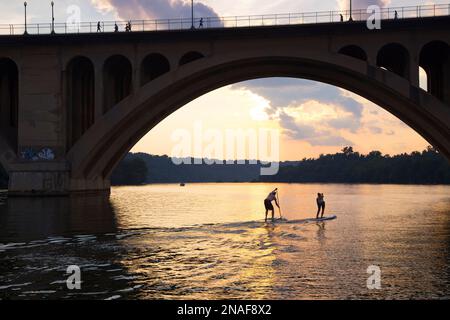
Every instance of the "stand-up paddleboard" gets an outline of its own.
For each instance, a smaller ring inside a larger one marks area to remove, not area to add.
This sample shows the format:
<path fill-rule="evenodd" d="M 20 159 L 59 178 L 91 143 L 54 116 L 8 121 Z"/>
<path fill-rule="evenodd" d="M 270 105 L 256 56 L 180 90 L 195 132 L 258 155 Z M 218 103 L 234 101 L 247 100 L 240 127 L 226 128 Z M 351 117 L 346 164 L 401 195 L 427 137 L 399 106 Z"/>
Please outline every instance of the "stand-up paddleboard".
<path fill-rule="evenodd" d="M 321 218 L 317 218 L 307 219 L 310 221 L 323 221 L 336 219 L 337 217 L 336 215 L 333 215 L 329 216 L 325 216 Z"/>
<path fill-rule="evenodd" d="M 266 222 L 265 220 L 265 223 L 287 223 L 290 221 L 285 218 L 276 218 L 273 220 L 270 218 L 268 218 Z"/>
<path fill-rule="evenodd" d="M 332 220 L 336 219 L 338 217 L 336 215 L 333 215 L 329 216 L 325 216 L 321 218 L 312 218 L 296 220 L 289 220 L 285 218 L 275 218 L 273 222 L 270 218 L 264 223 L 300 223 L 315 222 L 319 222 L 323 221 Z"/>

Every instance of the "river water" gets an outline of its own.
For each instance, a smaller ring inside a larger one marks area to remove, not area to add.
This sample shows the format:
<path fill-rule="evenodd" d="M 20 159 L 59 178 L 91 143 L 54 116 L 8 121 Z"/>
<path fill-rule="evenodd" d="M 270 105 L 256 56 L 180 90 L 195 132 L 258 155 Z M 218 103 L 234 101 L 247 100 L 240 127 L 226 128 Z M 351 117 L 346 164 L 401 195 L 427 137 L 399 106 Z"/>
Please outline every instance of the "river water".
<path fill-rule="evenodd" d="M 365 185 L 321 184 L 207 183 L 181 186 L 170 184 L 112 188 L 111 197 L 34 198 L 8 198 L 0 193 L 0 298 L 5 299 L 252 299 L 367 299 L 450 298 L 450 186 Z M 281 214 L 287 221 L 272 224 L 263 222 L 263 199 L 274 186 L 280 189 Z M 319 223 L 307 220 L 315 215 L 315 195 L 318 191 L 325 193 L 327 215 L 336 215 L 337 219 Z M 81 289 L 69 290 L 66 283 L 67 268 L 72 265 L 79 266 L 81 273 Z M 369 289 L 367 285 L 371 265 L 380 269 L 380 289 Z"/>

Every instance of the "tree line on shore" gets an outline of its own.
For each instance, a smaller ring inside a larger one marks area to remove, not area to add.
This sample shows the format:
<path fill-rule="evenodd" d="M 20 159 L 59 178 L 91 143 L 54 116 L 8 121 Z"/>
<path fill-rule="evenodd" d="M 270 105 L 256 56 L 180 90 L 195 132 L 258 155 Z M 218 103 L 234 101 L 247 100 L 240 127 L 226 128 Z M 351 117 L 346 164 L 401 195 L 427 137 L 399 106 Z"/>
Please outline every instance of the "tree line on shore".
<path fill-rule="evenodd" d="M 378 151 L 373 151 L 365 155 L 357 152 L 353 151 L 352 147 L 345 147 L 341 152 L 333 154 L 322 155 L 316 159 L 304 159 L 294 166 L 281 166 L 279 173 L 275 176 L 262 176 L 260 180 L 265 181 L 304 182 L 343 183 L 376 183 L 399 184 L 450 184 L 450 163 L 440 154 L 434 148 L 429 147 L 421 152 L 416 151 L 392 156 L 384 155 Z"/>
<path fill-rule="evenodd" d="M 271 176 L 260 176 L 261 163 L 250 164 L 247 160 L 246 164 L 235 165 L 217 164 L 209 165 L 204 163 L 199 165 L 191 165 L 187 164 L 175 165 L 168 156 L 158 156 L 141 153 L 129 153 L 121 162 L 112 174 L 111 181 L 113 185 L 136 185 L 149 183 L 180 182 L 281 182 L 360 183 L 416 184 L 450 184 L 450 164 L 434 147 L 429 147 L 421 152 L 417 151 L 391 156 L 375 150 L 364 155 L 354 151 L 352 147 L 344 147 L 342 151 L 334 154 L 321 155 L 317 158 L 308 158 L 298 161 L 280 162 L 280 168 L 278 174 Z"/>
<path fill-rule="evenodd" d="M 421 152 L 417 151 L 390 156 L 375 150 L 364 155 L 354 151 L 352 147 L 344 147 L 340 153 L 321 155 L 317 158 L 305 158 L 299 161 L 290 161 L 280 162 L 278 174 L 271 176 L 261 176 L 260 171 L 262 164 L 258 162 L 254 165 L 248 161 L 243 164 L 236 165 L 220 164 L 185 164 L 177 165 L 173 163 L 171 158 L 167 156 L 160 156 L 143 153 L 130 153 L 126 155 L 112 173 L 111 180 L 112 185 L 139 185 L 151 183 L 211 182 L 277 182 L 324 183 L 365 183 L 408 184 L 450 184 L 450 164 L 434 147 L 429 147 Z M 8 181 L 8 176 L 4 169 L 0 167 L 0 188 L 7 189 Z"/>

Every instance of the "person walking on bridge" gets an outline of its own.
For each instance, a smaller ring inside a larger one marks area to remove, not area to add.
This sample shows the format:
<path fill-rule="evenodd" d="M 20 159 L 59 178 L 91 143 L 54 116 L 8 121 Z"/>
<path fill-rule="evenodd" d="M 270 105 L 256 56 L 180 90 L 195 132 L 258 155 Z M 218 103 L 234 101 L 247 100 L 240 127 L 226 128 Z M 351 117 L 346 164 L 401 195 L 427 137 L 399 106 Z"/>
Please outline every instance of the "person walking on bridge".
<path fill-rule="evenodd" d="M 125 27 L 125 31 L 127 32 L 131 32 L 132 30 L 131 21 L 128 21 Z"/>
<path fill-rule="evenodd" d="M 276 187 L 272 192 L 269 193 L 269 194 L 264 201 L 265 211 L 265 220 L 267 223 L 267 217 L 269 209 L 272 213 L 272 221 L 274 221 L 274 208 L 272 204 L 272 200 L 273 202 L 274 200 L 276 205 L 279 209 L 280 207 L 278 203 L 277 198 L 276 196 L 278 191 Z"/>

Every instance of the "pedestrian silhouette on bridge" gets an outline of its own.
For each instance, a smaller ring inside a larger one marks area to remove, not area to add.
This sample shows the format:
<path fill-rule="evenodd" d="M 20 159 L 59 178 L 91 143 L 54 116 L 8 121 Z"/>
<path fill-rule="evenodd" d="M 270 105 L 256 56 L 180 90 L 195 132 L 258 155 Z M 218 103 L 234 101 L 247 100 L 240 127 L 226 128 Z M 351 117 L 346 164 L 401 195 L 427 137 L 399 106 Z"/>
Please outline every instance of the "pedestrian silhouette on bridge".
<path fill-rule="evenodd" d="M 395 9 L 395 13 L 394 18 L 396 21 L 398 18 L 398 13 Z"/>
<path fill-rule="evenodd" d="M 131 26 L 131 21 L 130 21 L 126 24 L 125 31 L 127 32 L 131 32 L 132 27 Z"/>
<path fill-rule="evenodd" d="M 97 32 L 101 32 L 101 25 L 100 20 L 97 24 Z"/>
<path fill-rule="evenodd" d="M 344 18 L 342 14 L 340 14 L 340 21 L 343 22 L 344 20 Z"/>
<path fill-rule="evenodd" d="M 116 22 L 115 21 L 114 32 L 118 32 L 119 30 L 119 28 Z"/>
<path fill-rule="evenodd" d="M 199 28 L 203 28 L 203 18 L 201 18 L 199 24 Z"/>

